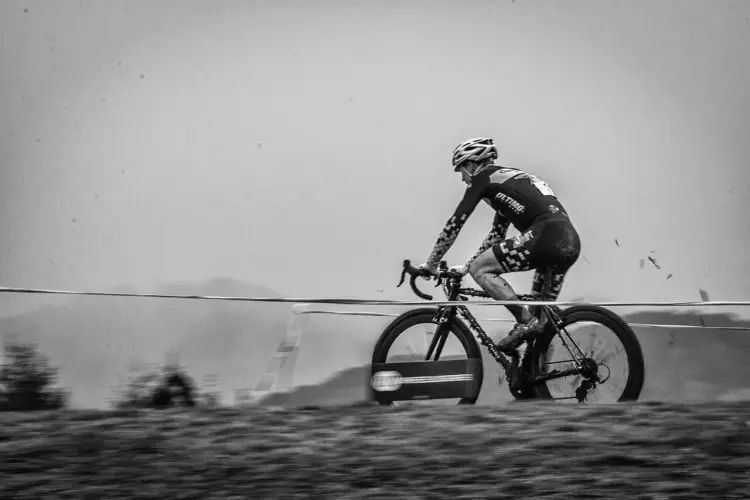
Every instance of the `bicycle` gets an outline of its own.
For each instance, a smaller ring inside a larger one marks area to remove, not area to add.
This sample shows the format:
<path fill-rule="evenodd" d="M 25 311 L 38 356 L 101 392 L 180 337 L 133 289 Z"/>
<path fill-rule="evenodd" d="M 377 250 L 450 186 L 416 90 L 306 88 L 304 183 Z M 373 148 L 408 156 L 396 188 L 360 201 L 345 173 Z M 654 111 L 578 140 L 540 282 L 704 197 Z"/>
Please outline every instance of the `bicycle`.
<path fill-rule="evenodd" d="M 541 314 L 547 315 L 548 321 L 544 332 L 527 341 L 523 355 L 507 356 L 500 351 L 466 306 L 460 304 L 433 308 L 417 308 L 401 314 L 384 329 L 373 350 L 372 364 L 385 363 L 393 342 L 407 329 L 417 325 L 436 326 L 424 361 L 438 361 L 450 333 L 456 336 L 468 358 L 477 361 L 479 377 L 474 395 L 461 397 L 458 404 L 476 404 L 483 381 L 484 368 L 480 343 L 485 346 L 490 355 L 502 366 L 511 394 L 518 400 L 538 399 L 542 400 L 575 399 L 580 403 L 587 401 L 589 393 L 609 380 L 611 373 L 606 363 L 586 355 L 566 330 L 575 323 L 591 322 L 608 327 L 623 344 L 628 360 L 629 375 L 617 402 L 637 400 L 643 388 L 645 372 L 643 353 L 636 335 L 627 323 L 615 313 L 600 306 L 576 305 L 563 310 L 557 306 L 541 306 Z M 441 263 L 437 272 L 434 276 L 410 265 L 410 260 L 404 260 L 399 287 L 403 284 L 407 273 L 411 275 L 410 285 L 415 294 L 424 300 L 432 300 L 432 296 L 422 292 L 415 283 L 418 277 L 433 277 L 436 282 L 435 287 L 441 286 L 448 301 L 467 302 L 470 297 L 491 298 L 486 291 L 461 286 L 462 274 L 448 270 L 445 260 Z M 571 368 L 546 370 L 547 362 L 552 341 L 558 337 L 572 359 Z M 552 398 L 547 382 L 570 376 L 580 376 L 582 381 L 572 397 Z M 525 301 L 536 300 L 529 295 L 519 295 L 519 299 Z M 380 405 L 392 405 L 394 401 L 381 398 Z M 605 367 L 607 371 L 606 378 L 600 375 Z M 468 324 L 461 320 L 457 312 Z"/>

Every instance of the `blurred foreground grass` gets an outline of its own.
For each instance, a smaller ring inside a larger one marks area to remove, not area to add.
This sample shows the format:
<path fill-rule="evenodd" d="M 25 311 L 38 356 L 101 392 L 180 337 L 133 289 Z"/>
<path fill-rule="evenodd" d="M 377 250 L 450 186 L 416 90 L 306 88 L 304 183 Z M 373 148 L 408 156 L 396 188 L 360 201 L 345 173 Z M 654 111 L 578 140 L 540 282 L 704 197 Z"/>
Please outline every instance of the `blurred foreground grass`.
<path fill-rule="evenodd" d="M 455 407 L 435 409 L 395 409 L 375 407 L 331 408 L 309 411 L 258 408 L 150 411 L 77 411 L 0 414 L 0 499 L 83 498 L 201 498 L 432 498 L 663 499 L 750 498 L 750 402 L 713 404 L 625 404 L 601 406 L 558 405 L 534 402 L 498 407 Z"/>

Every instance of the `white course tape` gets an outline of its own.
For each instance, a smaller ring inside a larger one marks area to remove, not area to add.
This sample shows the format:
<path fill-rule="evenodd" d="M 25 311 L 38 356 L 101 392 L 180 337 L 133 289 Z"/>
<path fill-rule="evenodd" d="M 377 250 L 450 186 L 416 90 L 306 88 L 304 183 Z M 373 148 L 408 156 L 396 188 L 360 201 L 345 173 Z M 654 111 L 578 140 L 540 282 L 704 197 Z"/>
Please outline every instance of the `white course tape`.
<path fill-rule="evenodd" d="M 750 301 L 691 301 L 669 302 L 588 302 L 524 301 L 479 300 L 463 301 L 404 301 L 382 300 L 350 299 L 283 298 L 224 296 L 159 294 L 107 292 L 89 292 L 62 290 L 23 288 L 0 287 L 0 293 L 60 294 L 65 295 L 75 295 L 125 297 L 156 298 L 211 300 L 252 302 L 305 303 L 365 305 L 412 306 L 462 305 L 467 306 L 534 305 L 554 305 L 561 306 L 590 305 L 606 307 L 627 306 L 650 307 L 683 306 L 691 307 L 708 306 L 750 306 Z"/>

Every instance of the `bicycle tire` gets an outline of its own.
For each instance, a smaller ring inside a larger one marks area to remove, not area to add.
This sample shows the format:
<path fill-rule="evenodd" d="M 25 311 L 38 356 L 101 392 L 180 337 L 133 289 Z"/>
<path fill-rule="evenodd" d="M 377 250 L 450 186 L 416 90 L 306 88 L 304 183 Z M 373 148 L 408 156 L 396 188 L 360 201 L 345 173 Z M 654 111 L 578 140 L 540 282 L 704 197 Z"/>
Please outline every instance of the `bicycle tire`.
<path fill-rule="evenodd" d="M 408 311 L 403 314 L 390 323 L 382 332 L 373 350 L 372 364 L 386 362 L 389 349 L 398 336 L 407 329 L 420 324 L 428 324 L 436 326 L 433 319 L 437 311 L 437 308 L 421 308 Z M 458 338 L 465 350 L 468 359 L 476 359 L 480 366 L 476 397 L 465 397 L 460 399 L 458 404 L 472 405 L 476 403 L 483 383 L 484 369 L 481 351 L 480 347 L 469 328 L 458 318 L 454 317 L 450 324 L 450 332 Z M 392 402 L 383 401 L 381 405 L 390 406 Z M 371 368 L 370 376 L 374 375 Z"/>
<path fill-rule="evenodd" d="M 624 346 L 628 361 L 629 375 L 622 394 L 617 402 L 634 401 L 638 399 L 643 388 L 645 376 L 645 362 L 640 342 L 632 329 L 620 316 L 609 310 L 599 306 L 584 306 L 574 306 L 562 311 L 563 328 L 578 322 L 584 321 L 598 323 L 612 330 Z M 551 342 L 557 334 L 554 328 L 549 328 L 546 332 L 536 339 L 533 347 L 531 367 L 531 377 L 535 378 L 542 375 L 542 362 Z M 553 398 L 546 383 L 539 383 L 533 387 L 535 395 L 538 399 L 548 400 Z"/>

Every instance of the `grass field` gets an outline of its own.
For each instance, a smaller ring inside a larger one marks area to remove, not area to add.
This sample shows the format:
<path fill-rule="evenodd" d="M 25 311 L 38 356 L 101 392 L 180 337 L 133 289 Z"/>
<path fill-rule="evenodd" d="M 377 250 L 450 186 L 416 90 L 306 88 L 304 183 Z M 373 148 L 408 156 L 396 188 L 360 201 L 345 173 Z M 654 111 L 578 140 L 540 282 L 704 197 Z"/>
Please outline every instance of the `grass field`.
<path fill-rule="evenodd" d="M 661 499 L 750 498 L 750 402 L 688 405 L 644 404 L 595 406 L 559 405 L 533 402 L 499 407 L 452 407 L 432 413 L 429 409 L 395 409 L 365 406 L 305 411 L 261 408 L 151 411 L 78 411 L 0 414 L 0 499 L 81 498 L 227 498 L 436 498 Z"/>

